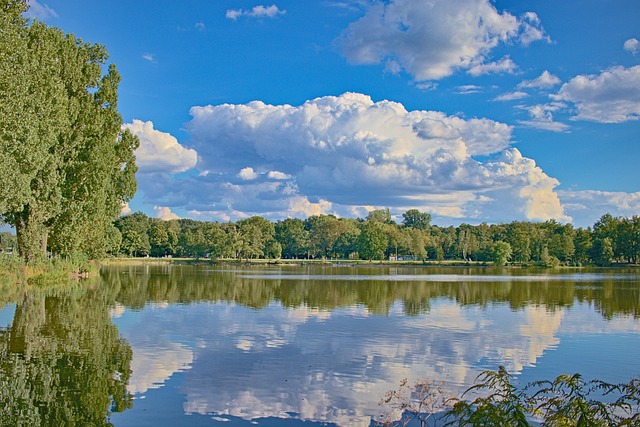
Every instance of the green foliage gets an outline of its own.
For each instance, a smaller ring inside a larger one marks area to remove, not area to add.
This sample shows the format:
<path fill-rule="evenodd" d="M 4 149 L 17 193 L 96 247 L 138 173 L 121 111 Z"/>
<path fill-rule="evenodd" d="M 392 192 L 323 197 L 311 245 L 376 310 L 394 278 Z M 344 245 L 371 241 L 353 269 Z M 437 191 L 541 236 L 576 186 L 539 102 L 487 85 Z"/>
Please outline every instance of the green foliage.
<path fill-rule="evenodd" d="M 115 227 L 121 232 L 121 243 L 120 250 L 124 253 L 130 256 L 144 256 L 148 254 L 150 250 L 149 233 L 149 219 L 143 212 L 136 212 L 136 213 L 118 218 L 115 223 Z"/>
<path fill-rule="evenodd" d="M 280 242 L 282 249 L 282 256 L 286 258 L 305 258 L 309 244 L 309 232 L 305 228 L 305 223 L 300 219 L 288 218 L 284 220 L 276 222 L 275 227 L 275 237 L 278 242 Z"/>
<path fill-rule="evenodd" d="M 478 397 L 470 402 L 458 400 L 446 416 L 453 419 L 445 425 L 468 426 L 500 426 L 529 427 L 526 416 L 529 403 L 526 395 L 511 384 L 511 376 L 502 366 L 497 371 L 485 371 L 476 379 L 482 381 L 469 388 L 461 397 L 469 393 L 480 392 L 487 392 L 488 396 Z"/>
<path fill-rule="evenodd" d="M 367 220 L 362 226 L 360 235 L 358 237 L 357 244 L 358 252 L 361 258 L 371 260 L 377 259 L 375 260 L 383 259 L 385 250 L 387 248 L 388 240 L 383 223 L 376 220 Z"/>
<path fill-rule="evenodd" d="M 540 265 L 547 268 L 555 268 L 559 266 L 560 265 L 560 261 L 554 256 L 549 254 L 549 251 L 547 247 L 544 247 L 540 258 Z"/>
<path fill-rule="evenodd" d="M 430 227 L 431 215 L 428 213 L 421 212 L 416 209 L 410 209 L 403 214 L 403 226 L 409 228 L 414 228 L 422 230 L 426 230 Z"/>
<path fill-rule="evenodd" d="M 601 239 L 596 239 L 592 247 L 592 258 L 596 265 L 605 266 L 610 265 L 613 259 L 614 255 L 614 251 L 612 242 L 609 237 L 605 237 Z"/>
<path fill-rule="evenodd" d="M 103 256 L 105 235 L 115 217 L 119 214 L 122 203 L 134 195 L 136 166 L 133 152 L 140 142 L 129 132 L 121 132 L 122 120 L 117 111 L 117 86 L 121 78 L 112 64 L 103 75 L 108 54 L 103 46 L 89 44 L 38 21 L 30 23 L 20 15 L 25 8 L 24 2 L 5 1 L 0 6 L 3 12 L 0 16 L 0 159 L 0 219 L 16 227 L 18 252 L 30 264 L 44 257 L 46 249 L 65 255 L 81 251 L 93 257 Z"/>
<path fill-rule="evenodd" d="M 436 417 L 444 426 L 525 427 L 536 425 L 547 427 L 594 427 L 637 426 L 640 421 L 640 379 L 632 379 L 627 383 L 613 384 L 598 380 L 584 381 L 579 374 L 558 376 L 555 380 L 533 382 L 519 389 L 512 383 L 513 378 L 502 366 L 496 371 L 485 371 L 476 378 L 476 383 L 465 391 L 459 398 L 447 398 L 443 391 L 443 384 L 435 389 L 429 380 L 417 381 L 410 395 L 401 392 L 406 385 L 406 379 L 401 384 L 401 391 L 388 392 L 381 404 L 391 404 L 392 410 L 403 412 L 403 418 L 397 422 L 388 416 L 381 423 L 386 426 L 403 426 L 413 419 L 419 419 L 424 426 L 427 418 Z M 472 400 L 464 399 L 470 395 L 477 395 Z"/>
<path fill-rule="evenodd" d="M 10 328 L 0 334 L 0 425 L 8 426 L 110 426 L 109 417 L 112 412 L 121 412 L 132 406 L 132 397 L 127 388 L 131 373 L 132 349 L 120 336 L 109 315 L 108 304 L 114 304 L 113 296 L 105 286 L 84 286 L 67 279 L 66 283 L 54 286 L 35 281 L 16 302 L 15 314 Z"/>
<path fill-rule="evenodd" d="M 607 223 L 613 224 L 604 232 L 601 225 L 597 234 L 590 229 L 575 229 L 569 224 L 562 225 L 554 221 L 541 223 L 513 222 L 509 224 L 477 225 L 462 224 L 457 227 L 441 227 L 429 224 L 428 229 L 403 226 L 389 221 L 388 210 L 378 210 L 369 215 L 369 219 L 338 218 L 332 215 L 316 215 L 304 220 L 290 218 L 273 223 L 257 215 L 234 223 L 203 222 L 187 219 L 165 221 L 148 217 L 141 212 L 118 219 L 108 231 L 105 246 L 108 253 L 122 253 L 132 256 L 169 256 L 249 259 L 268 258 L 302 259 L 306 258 L 381 259 L 394 255 L 404 256 L 413 255 L 416 260 L 458 260 L 491 262 L 501 266 L 511 262 L 524 265 L 530 263 L 549 268 L 565 265 L 579 265 L 594 263 L 605 266 L 615 262 L 634 262 L 639 257 L 633 255 L 640 245 L 640 222 L 640 218 L 610 218 Z M 619 248 L 621 255 L 616 257 L 614 247 Z M 614 245 L 613 238 L 619 239 Z"/>
<path fill-rule="evenodd" d="M 492 250 L 492 259 L 495 265 L 499 266 L 503 266 L 507 264 L 507 263 L 511 257 L 512 253 L 511 245 L 507 242 L 502 241 L 498 241 L 493 244 Z"/>
<path fill-rule="evenodd" d="M 371 221 L 379 222 L 385 224 L 391 224 L 393 223 L 389 209 L 380 209 L 376 210 L 373 210 L 368 213 L 366 220 Z"/>

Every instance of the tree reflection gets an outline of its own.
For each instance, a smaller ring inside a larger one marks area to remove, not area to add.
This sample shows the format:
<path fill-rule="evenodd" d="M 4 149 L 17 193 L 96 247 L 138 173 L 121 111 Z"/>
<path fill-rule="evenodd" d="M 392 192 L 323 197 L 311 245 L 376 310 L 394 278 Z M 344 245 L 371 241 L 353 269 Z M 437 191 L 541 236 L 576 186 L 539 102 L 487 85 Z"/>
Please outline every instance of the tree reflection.
<path fill-rule="evenodd" d="M 85 284 L 73 283 L 50 289 L 27 286 L 16 308 L 12 326 L 6 330 L 0 331 L 0 425 L 7 426 L 45 426 L 68 425 L 101 426 L 111 425 L 109 419 L 110 413 L 123 411 L 132 406 L 132 397 L 127 391 L 126 386 L 130 376 L 131 348 L 119 335 L 117 328 L 111 321 L 108 308 L 115 300 L 115 295 L 109 293 L 113 288 L 99 285 L 99 281 Z"/>
<path fill-rule="evenodd" d="M 429 312 L 431 300 L 444 297 L 463 305 L 478 305 L 482 307 L 497 303 L 508 304 L 512 310 L 520 310 L 529 305 L 543 305 L 548 310 L 571 307 L 575 302 L 585 302 L 593 305 L 607 320 L 617 315 L 640 317 L 640 291 L 638 276 L 628 276 L 636 280 L 621 281 L 604 276 L 589 282 L 575 282 L 570 275 L 563 281 L 557 277 L 532 281 L 486 280 L 434 281 L 348 280 L 345 275 L 372 274 L 371 269 L 363 268 L 312 267 L 292 270 L 232 269 L 213 271 L 210 266 L 196 267 L 175 265 L 111 267 L 103 271 L 104 280 L 116 289 L 118 302 L 128 307 L 136 309 L 144 307 L 147 301 L 175 303 L 189 303 L 202 301 L 219 302 L 231 302 L 258 309 L 264 308 L 276 300 L 286 307 L 307 307 L 325 310 L 362 304 L 373 314 L 388 315 L 391 308 L 398 301 L 403 303 L 404 314 L 412 316 Z M 444 268 L 430 268 L 429 274 L 459 274 L 462 279 L 466 275 L 499 274 L 531 274 L 524 270 L 489 271 L 471 268 L 448 269 Z M 392 274 L 425 274 L 425 269 L 409 268 L 399 271 L 395 267 L 372 272 L 379 275 Z M 310 275 L 304 279 L 285 279 L 282 275 L 302 273 Z M 342 276 L 336 280 L 329 276 L 337 274 Z M 272 278 L 264 277 L 275 273 L 279 274 Z M 321 275 L 322 280 L 312 278 Z M 246 277 L 257 274 L 261 277 Z"/>

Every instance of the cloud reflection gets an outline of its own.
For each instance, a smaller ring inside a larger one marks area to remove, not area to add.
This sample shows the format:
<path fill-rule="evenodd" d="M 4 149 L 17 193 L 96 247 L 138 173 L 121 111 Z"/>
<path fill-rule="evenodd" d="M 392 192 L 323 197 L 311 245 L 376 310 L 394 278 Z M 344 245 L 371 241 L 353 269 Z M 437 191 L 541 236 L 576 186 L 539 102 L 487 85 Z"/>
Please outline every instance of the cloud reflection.
<path fill-rule="evenodd" d="M 496 304 L 489 310 L 478 305 L 461 306 L 445 297 L 431 301 L 429 314 L 407 317 L 400 303 L 393 304 L 387 317 L 370 314 L 365 308 L 358 306 L 337 309 L 331 312 L 302 306 L 288 310 L 275 302 L 258 311 L 234 304 L 201 303 L 182 309 L 178 306 L 169 306 L 159 315 L 157 305 L 133 314 L 136 318 L 135 326 L 119 327 L 134 349 L 130 390 L 138 394 L 161 385 L 176 371 L 186 371 L 181 391 L 185 396 L 184 413 L 236 417 L 248 420 L 271 417 L 335 423 L 340 426 L 369 426 L 372 417 L 381 412 L 378 402 L 385 392 L 396 387 L 402 378 L 445 380 L 452 388 L 450 393 L 460 393 L 482 370 L 502 364 L 514 373 L 534 364 L 544 353 L 558 344 L 557 334 L 564 318 L 564 309 L 552 311 L 543 306 L 531 306 L 515 312 L 505 304 Z M 123 321 L 127 314 L 119 313 Z"/>

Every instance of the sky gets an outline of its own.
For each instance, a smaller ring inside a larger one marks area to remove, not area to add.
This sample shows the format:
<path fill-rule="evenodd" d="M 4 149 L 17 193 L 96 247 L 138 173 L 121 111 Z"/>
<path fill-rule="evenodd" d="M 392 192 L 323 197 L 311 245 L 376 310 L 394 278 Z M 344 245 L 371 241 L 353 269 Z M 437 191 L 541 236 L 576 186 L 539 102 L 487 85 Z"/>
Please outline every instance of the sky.
<path fill-rule="evenodd" d="M 554 220 L 582 227 L 590 226 L 605 213 L 624 216 L 640 215 L 640 33 L 640 3 L 636 0 L 493 0 L 286 0 L 256 1 L 190 0 L 182 2 L 159 0 L 31 0 L 28 15 L 90 42 L 104 44 L 122 76 L 118 105 L 125 127 L 140 137 L 141 147 L 136 151 L 138 192 L 122 212 L 140 211 L 162 219 L 183 218 L 211 221 L 234 221 L 257 214 L 271 220 L 331 213 L 341 217 L 365 217 L 370 210 L 387 208 L 398 222 L 409 208 L 431 213 L 433 224 L 446 225 Z"/>

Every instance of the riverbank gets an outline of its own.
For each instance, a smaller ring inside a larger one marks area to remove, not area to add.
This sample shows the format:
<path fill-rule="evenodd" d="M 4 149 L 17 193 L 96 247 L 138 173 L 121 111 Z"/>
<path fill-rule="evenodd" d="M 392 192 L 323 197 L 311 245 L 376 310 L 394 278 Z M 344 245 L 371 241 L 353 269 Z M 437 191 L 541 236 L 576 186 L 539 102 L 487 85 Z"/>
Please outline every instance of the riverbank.
<path fill-rule="evenodd" d="M 9 285 L 32 284 L 42 286 L 63 284 L 71 280 L 85 279 L 99 274 L 101 263 L 94 260 L 89 260 L 85 257 L 57 258 L 51 260 L 43 261 L 34 264 L 26 265 L 21 258 L 13 255 L 0 255 L 0 281 L 4 286 Z"/>
<path fill-rule="evenodd" d="M 237 259 L 227 258 L 221 259 L 197 258 L 157 258 L 149 257 L 147 258 L 111 258 L 101 261 L 101 264 L 106 265 L 147 264 L 224 264 L 247 265 L 278 265 L 282 266 L 291 265 L 301 266 L 302 265 L 318 265 L 357 266 L 377 265 L 382 266 L 491 266 L 491 263 L 475 261 L 462 261 L 456 260 L 434 261 L 413 261 L 363 260 L 333 259 Z"/>
<path fill-rule="evenodd" d="M 357 260 L 320 258 L 322 259 L 242 259 L 222 258 L 218 259 L 206 258 L 158 258 L 150 257 L 138 258 L 123 257 L 119 258 L 111 258 L 100 261 L 102 265 L 128 265 L 163 264 L 183 264 L 192 265 L 196 264 L 211 265 L 219 264 L 238 265 L 273 266 L 293 266 L 316 265 L 347 266 L 421 266 L 426 267 L 430 266 L 437 267 L 496 267 L 492 262 L 482 261 L 447 260 L 404 261 L 380 260 Z M 575 266 L 560 265 L 548 269 L 612 268 L 640 268 L 640 264 L 614 263 L 605 267 L 601 267 L 593 265 Z M 533 263 L 510 263 L 502 268 L 544 268 L 546 267 Z"/>

